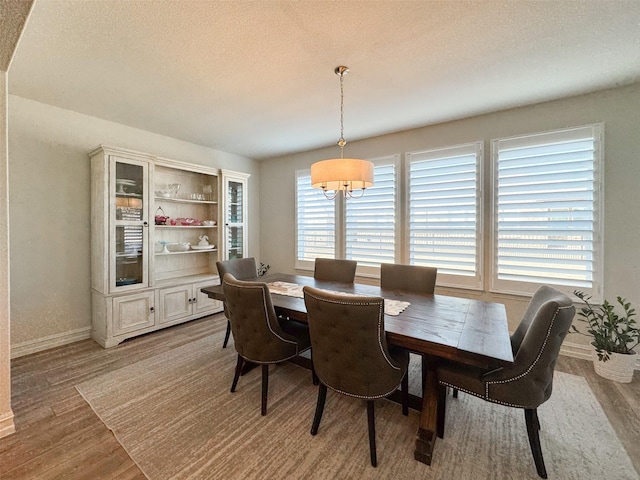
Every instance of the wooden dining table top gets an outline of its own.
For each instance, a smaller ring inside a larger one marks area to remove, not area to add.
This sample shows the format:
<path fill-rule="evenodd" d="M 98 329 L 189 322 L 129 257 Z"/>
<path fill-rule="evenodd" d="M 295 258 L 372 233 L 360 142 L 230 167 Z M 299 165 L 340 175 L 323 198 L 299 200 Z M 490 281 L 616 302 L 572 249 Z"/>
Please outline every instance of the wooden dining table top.
<path fill-rule="evenodd" d="M 277 273 L 256 278 L 255 281 L 270 283 L 278 281 L 352 294 L 382 297 L 386 299 L 410 302 L 409 306 L 397 315 L 385 314 L 385 330 L 389 344 L 401 346 L 412 351 L 455 360 L 484 367 L 510 365 L 513 360 L 505 308 L 503 304 L 472 299 L 434 294 L 421 294 L 392 290 L 383 290 L 379 286 L 356 283 L 348 284 L 316 280 L 312 277 Z M 272 293 L 272 301 L 275 309 L 295 320 L 306 321 L 305 299 Z M 224 302 L 224 296 L 221 285 L 200 289 L 210 297 Z"/>

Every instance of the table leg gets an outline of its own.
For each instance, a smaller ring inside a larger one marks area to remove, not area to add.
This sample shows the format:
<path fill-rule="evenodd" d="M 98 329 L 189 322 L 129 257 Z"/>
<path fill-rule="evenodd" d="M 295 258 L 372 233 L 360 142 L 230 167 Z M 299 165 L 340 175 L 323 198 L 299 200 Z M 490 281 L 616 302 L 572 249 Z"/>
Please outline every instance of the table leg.
<path fill-rule="evenodd" d="M 419 461 L 428 465 L 431 464 L 433 450 L 435 445 L 437 426 L 438 387 L 436 358 L 428 355 L 423 355 L 423 396 L 421 416 L 415 444 L 414 458 Z"/>

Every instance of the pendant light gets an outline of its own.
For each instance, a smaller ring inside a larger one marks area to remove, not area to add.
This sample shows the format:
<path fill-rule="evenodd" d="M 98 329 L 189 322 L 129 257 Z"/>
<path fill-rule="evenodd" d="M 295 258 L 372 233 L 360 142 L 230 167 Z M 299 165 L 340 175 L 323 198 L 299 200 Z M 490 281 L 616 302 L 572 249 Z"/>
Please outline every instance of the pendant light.
<path fill-rule="evenodd" d="M 341 190 L 345 198 L 359 198 L 364 194 L 364 190 L 374 185 L 374 167 L 372 162 L 365 160 L 349 158 L 344 158 L 344 147 L 347 143 L 344 139 L 344 98 L 343 83 L 344 77 L 349 71 L 348 67 L 344 66 L 335 67 L 335 72 L 340 78 L 341 101 L 340 106 L 340 137 L 337 143 L 340 148 L 340 158 L 322 160 L 311 165 L 311 181 L 312 187 L 322 189 L 326 199 L 334 199 Z M 353 192 L 360 190 L 360 194 L 356 196 Z"/>

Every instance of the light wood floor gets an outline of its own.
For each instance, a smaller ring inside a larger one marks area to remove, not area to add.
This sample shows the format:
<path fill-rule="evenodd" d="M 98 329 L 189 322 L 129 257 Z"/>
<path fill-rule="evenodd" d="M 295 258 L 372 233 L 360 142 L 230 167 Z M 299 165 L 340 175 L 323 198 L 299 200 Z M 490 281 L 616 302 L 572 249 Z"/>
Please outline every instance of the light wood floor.
<path fill-rule="evenodd" d="M 124 480 L 145 478 L 114 437 L 76 391 L 75 385 L 83 381 L 223 330 L 226 326 L 226 319 L 220 314 L 133 339 L 111 349 L 103 349 L 90 339 L 16 359 L 12 363 L 12 407 L 15 417 L 16 433 L 0 440 L 0 476 L 1 480 L 20 479 L 115 479 Z M 557 370 L 583 376 L 590 385 L 637 469 L 640 473 L 640 374 L 636 373 L 632 384 L 618 384 L 604 380 L 595 374 L 591 362 L 562 356 L 558 361 Z"/>

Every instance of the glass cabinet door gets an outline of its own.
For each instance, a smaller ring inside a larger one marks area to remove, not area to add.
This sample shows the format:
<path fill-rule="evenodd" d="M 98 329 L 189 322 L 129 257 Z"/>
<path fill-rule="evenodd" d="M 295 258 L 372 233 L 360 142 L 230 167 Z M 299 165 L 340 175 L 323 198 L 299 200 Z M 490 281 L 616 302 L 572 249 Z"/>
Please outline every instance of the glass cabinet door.
<path fill-rule="evenodd" d="M 247 249 L 247 225 L 246 221 L 247 209 L 247 175 L 228 172 L 223 172 L 225 228 L 224 235 L 224 259 L 244 258 L 248 256 Z"/>
<path fill-rule="evenodd" d="M 112 162 L 111 168 L 112 210 L 112 249 L 111 284 L 112 290 L 121 290 L 148 286 L 147 269 L 148 221 L 146 212 L 147 194 L 148 164 L 115 158 Z"/>

